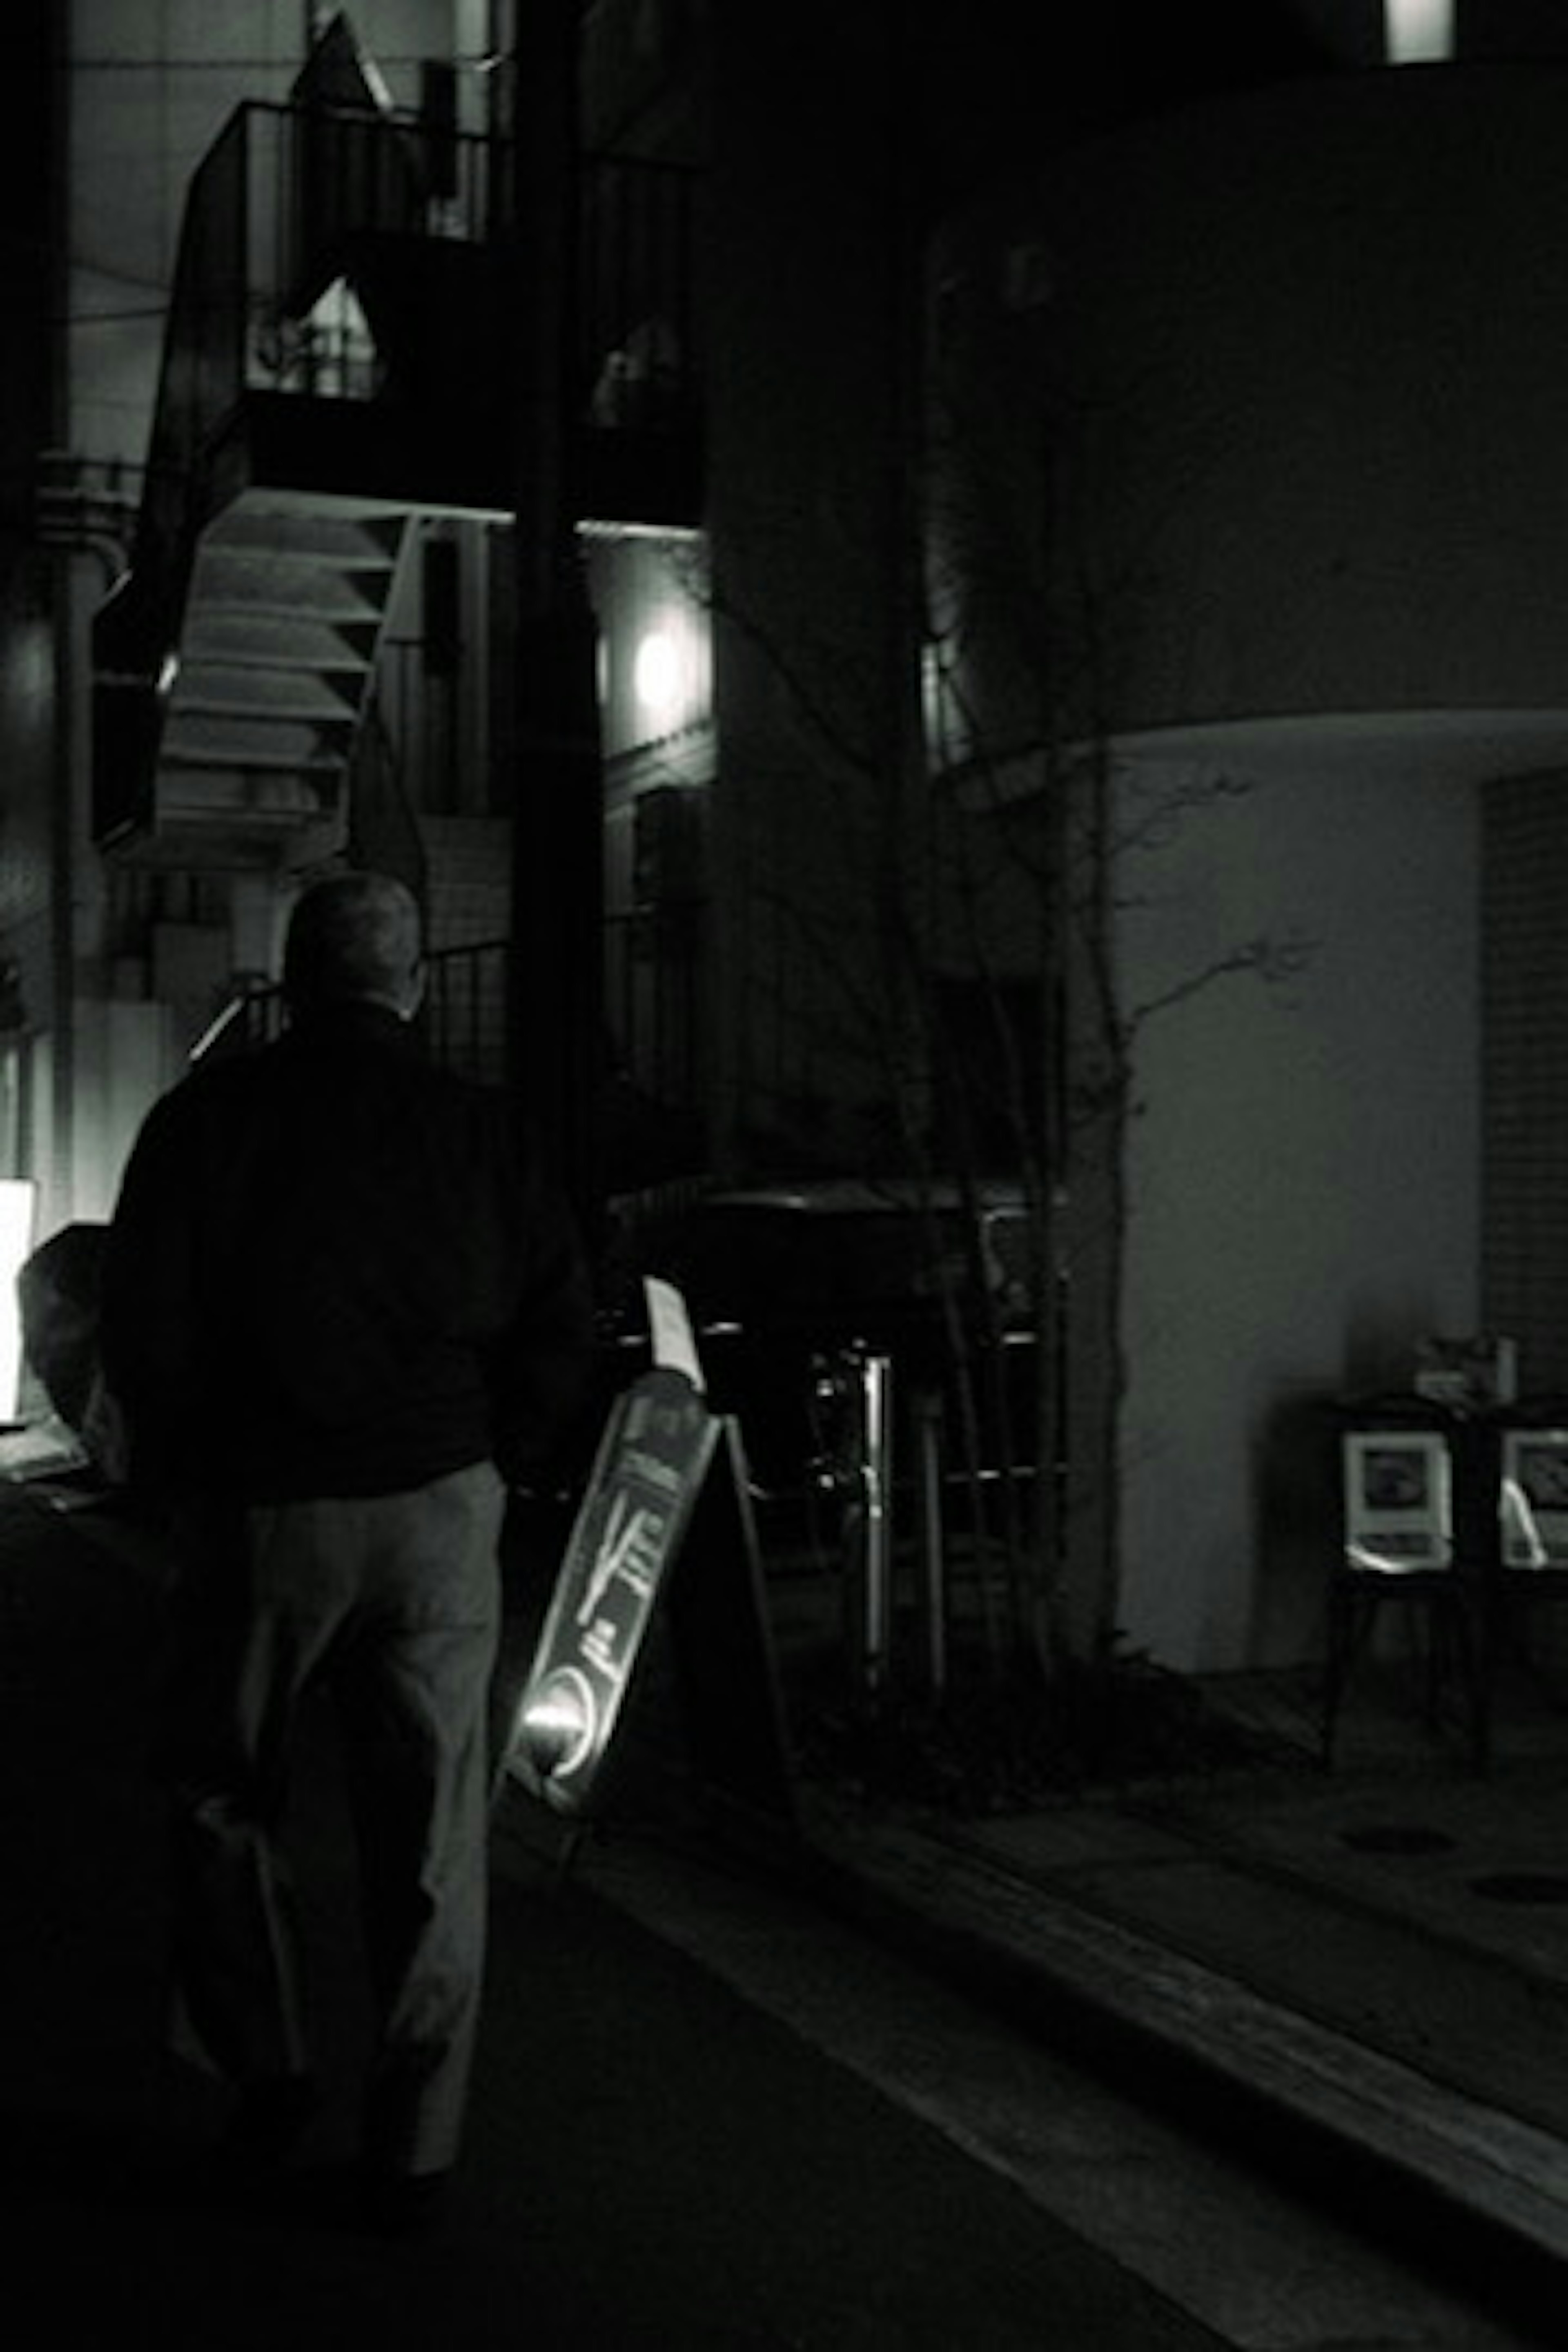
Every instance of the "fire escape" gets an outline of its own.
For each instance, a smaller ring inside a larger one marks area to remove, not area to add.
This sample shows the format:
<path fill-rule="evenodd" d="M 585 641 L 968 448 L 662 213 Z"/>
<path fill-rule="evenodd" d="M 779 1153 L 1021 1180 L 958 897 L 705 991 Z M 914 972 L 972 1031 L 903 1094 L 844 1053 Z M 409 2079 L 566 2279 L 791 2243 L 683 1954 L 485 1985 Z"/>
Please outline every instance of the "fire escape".
<path fill-rule="evenodd" d="M 506 517 L 514 510 L 521 466 L 512 326 L 520 299 L 510 150 L 503 142 L 411 122 L 379 106 L 368 80 L 343 103 L 341 74 L 327 103 L 306 70 L 290 106 L 240 106 L 201 163 L 188 193 L 131 567 L 95 620 L 93 835 L 112 864 L 201 873 L 285 872 L 337 853 L 350 842 L 356 764 L 398 559 L 414 517 L 431 514 Z M 690 179 L 684 172 L 621 159 L 582 163 L 579 341 L 562 380 L 584 388 L 567 425 L 566 460 L 583 516 L 642 526 L 696 522 L 700 488 L 690 309 Z"/>

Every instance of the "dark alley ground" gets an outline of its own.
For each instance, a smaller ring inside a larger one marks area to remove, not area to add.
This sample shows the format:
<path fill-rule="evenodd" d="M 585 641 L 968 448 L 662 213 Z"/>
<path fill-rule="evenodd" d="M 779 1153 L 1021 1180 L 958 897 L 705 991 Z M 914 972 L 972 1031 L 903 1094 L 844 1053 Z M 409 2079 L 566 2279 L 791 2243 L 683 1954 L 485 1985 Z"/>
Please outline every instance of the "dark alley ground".
<path fill-rule="evenodd" d="M 560 1835 L 536 1805 L 510 1793 L 496 1822 L 496 1946 L 470 2149 L 453 2228 L 437 2244 L 389 2248 L 348 2228 L 341 2194 L 356 2054 L 363 2048 L 342 1814 L 324 1721 L 305 1755 L 303 1883 L 334 2102 L 299 2191 L 258 2210 L 222 2194 L 205 2156 L 217 2110 L 203 2085 L 166 2073 L 161 2059 L 163 1811 L 147 1769 L 160 1564 L 110 1514 L 51 1511 L 38 1491 L 0 1486 L 0 1829 L 8 1893 L 3 1979 L 5 2241 L 23 2346 L 469 2345 L 574 2340 L 598 2347 L 1076 2347 L 1404 2346 L 1489 2352 L 1563 2338 L 1536 2294 L 1559 2278 L 1568 2189 L 1568 1906 L 1552 1898 L 1568 1737 L 1546 1694 L 1523 1683 L 1487 1781 L 1370 1684 L 1348 1717 L 1342 1770 L 1324 1780 L 1298 1691 L 1232 1693 L 1268 1717 L 1271 1764 L 1110 1790 L 1018 1814 L 965 1821 L 853 1806 L 827 1788 L 805 1790 L 805 1848 L 784 1873 L 629 1799 L 560 1878 Z M 1388 2140 L 1361 2174 L 1344 2158 L 1358 2130 Z"/>

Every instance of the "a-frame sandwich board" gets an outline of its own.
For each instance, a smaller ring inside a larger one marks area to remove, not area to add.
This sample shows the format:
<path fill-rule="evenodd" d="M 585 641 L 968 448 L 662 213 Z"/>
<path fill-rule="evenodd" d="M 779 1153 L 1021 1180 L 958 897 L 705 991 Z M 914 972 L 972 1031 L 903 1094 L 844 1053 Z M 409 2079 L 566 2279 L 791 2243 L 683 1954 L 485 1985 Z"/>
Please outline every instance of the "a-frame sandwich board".
<path fill-rule="evenodd" d="M 741 1439 L 734 1421 L 712 1414 L 689 1370 L 661 1363 L 632 1383 L 612 1407 L 564 1552 L 531 1668 L 513 1712 L 497 1775 L 497 1790 L 510 1778 L 572 1825 L 595 1818 L 622 1718 L 658 1612 L 664 1604 L 690 1763 L 707 1797 L 774 1832 L 795 1829 L 795 1796 Z"/>

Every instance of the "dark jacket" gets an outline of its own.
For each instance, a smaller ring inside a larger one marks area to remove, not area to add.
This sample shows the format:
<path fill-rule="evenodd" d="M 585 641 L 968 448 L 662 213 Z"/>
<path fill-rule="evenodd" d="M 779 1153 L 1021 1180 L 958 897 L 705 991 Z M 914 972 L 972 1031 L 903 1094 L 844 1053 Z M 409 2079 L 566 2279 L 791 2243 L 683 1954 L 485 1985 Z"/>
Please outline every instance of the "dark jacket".
<path fill-rule="evenodd" d="M 155 1492 L 207 1491 L 252 1500 L 394 1493 L 489 1457 L 514 1481 L 536 1476 L 571 1422 L 585 1388 L 592 1326 L 587 1276 L 566 1211 L 521 1151 L 504 1097 L 430 1066 L 396 1015 L 369 1004 L 317 1013 L 258 1053 L 199 1068 L 153 1107 L 132 1153 L 112 1224 L 103 1277 L 101 1343 L 105 1378 L 131 1423 L 132 1480 Z"/>

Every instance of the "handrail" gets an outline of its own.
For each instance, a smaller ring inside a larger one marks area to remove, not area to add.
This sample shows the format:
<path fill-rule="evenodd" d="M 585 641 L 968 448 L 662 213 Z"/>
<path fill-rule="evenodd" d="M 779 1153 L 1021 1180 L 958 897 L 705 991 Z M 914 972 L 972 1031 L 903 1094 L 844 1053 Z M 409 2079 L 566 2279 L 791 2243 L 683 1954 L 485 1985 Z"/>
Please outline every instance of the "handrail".
<path fill-rule="evenodd" d="M 434 1059 L 445 1066 L 473 1069 L 500 1060 L 500 1040 L 492 1041 L 481 1034 L 486 1004 L 504 1013 L 503 985 L 510 942 L 500 938 L 436 949 L 426 957 L 426 986 L 420 1019 Z M 250 1050 L 279 1034 L 286 1023 L 286 1003 L 282 983 L 269 981 L 241 987 L 223 1006 L 190 1050 L 188 1059 L 192 1066 L 216 1054 Z M 496 982 L 492 990 L 483 986 L 487 978 Z"/>
<path fill-rule="evenodd" d="M 637 1097 L 671 1119 L 695 1117 L 699 1093 L 701 924 L 700 909 L 688 908 L 679 929 L 663 944 L 664 983 L 651 992 L 635 984 L 624 960 L 628 942 L 626 919 L 611 919 L 605 927 L 605 950 L 611 976 L 609 1016 L 619 1064 Z M 508 1032 L 510 1009 L 508 939 L 492 938 L 435 949 L 426 957 L 426 988 L 419 1022 L 427 1051 L 437 1063 L 501 1084 L 508 1076 Z M 285 1003 L 280 984 L 265 981 L 242 987 L 226 1003 L 190 1051 L 193 1063 L 216 1054 L 248 1050 L 279 1034 L 285 1023 Z"/>
<path fill-rule="evenodd" d="M 405 851 L 381 852 L 379 860 L 408 885 L 424 914 L 427 914 L 429 860 L 419 805 L 409 787 L 404 751 L 387 723 L 379 674 L 371 681 L 354 745 L 347 793 L 351 853 L 357 863 L 362 854 L 355 846 L 364 835 L 366 821 L 391 814 L 396 820 Z"/>

